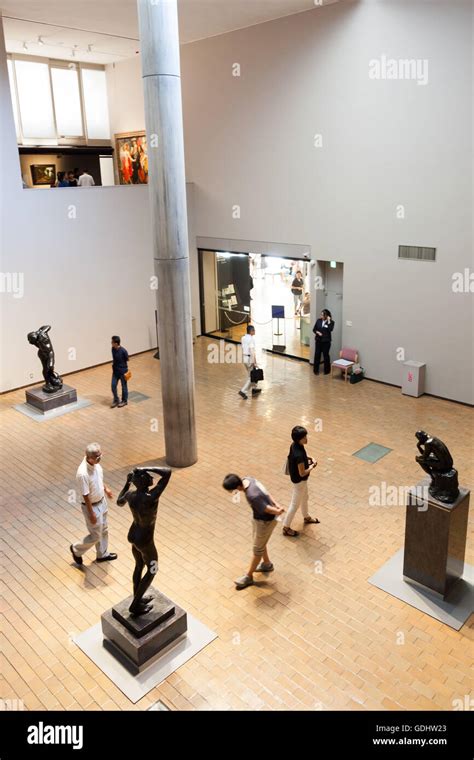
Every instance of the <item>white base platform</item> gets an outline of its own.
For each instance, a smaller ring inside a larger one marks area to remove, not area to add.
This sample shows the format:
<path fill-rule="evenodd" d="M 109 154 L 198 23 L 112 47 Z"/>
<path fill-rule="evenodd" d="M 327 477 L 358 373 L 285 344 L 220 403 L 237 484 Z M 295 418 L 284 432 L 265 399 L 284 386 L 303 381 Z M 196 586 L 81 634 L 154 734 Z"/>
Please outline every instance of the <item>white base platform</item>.
<path fill-rule="evenodd" d="M 187 617 L 188 625 L 188 630 L 185 636 L 164 649 L 153 663 L 138 675 L 132 675 L 102 645 L 103 637 L 102 629 L 99 623 L 74 637 L 74 641 L 79 647 L 108 677 L 125 695 L 132 703 L 136 703 L 152 689 L 163 681 L 217 637 L 217 634 L 188 613 Z"/>
<path fill-rule="evenodd" d="M 78 398 L 77 402 L 65 405 L 65 406 L 54 409 L 48 412 L 44 413 L 34 407 L 30 404 L 25 403 L 19 404 L 14 406 L 14 409 L 38 422 L 42 422 L 53 419 L 89 406 L 93 404 L 93 402 L 84 398 Z"/>
<path fill-rule="evenodd" d="M 403 580 L 403 565 L 404 549 L 402 548 L 369 579 L 369 583 L 403 601 L 456 630 L 460 630 L 463 625 L 474 611 L 474 567 L 465 563 L 463 578 L 458 581 L 449 596 L 449 600 L 443 600 L 437 595 Z"/>

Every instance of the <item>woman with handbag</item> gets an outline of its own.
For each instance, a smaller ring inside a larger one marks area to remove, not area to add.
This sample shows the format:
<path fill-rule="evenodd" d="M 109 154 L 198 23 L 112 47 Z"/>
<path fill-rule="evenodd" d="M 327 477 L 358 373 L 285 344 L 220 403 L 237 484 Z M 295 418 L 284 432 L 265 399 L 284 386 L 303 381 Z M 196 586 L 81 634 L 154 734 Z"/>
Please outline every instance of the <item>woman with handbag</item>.
<path fill-rule="evenodd" d="M 128 364 L 129 356 L 127 350 L 121 346 L 121 337 L 116 335 L 111 337 L 113 362 L 112 369 L 112 382 L 111 384 L 113 396 L 113 402 L 110 408 L 123 407 L 128 404 L 128 388 L 127 381 L 131 378 L 131 374 L 128 369 Z M 122 392 L 122 399 L 120 402 L 117 391 L 117 386 L 120 379 Z"/>

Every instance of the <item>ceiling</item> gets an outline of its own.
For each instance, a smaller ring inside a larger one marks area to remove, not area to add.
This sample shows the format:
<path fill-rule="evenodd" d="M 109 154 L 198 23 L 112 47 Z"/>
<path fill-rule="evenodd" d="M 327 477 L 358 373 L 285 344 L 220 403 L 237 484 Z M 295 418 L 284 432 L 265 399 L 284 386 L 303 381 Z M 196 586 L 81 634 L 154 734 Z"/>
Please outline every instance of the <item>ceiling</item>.
<path fill-rule="evenodd" d="M 4 0 L 2 5 L 7 52 L 104 64 L 132 57 L 139 50 L 136 0 Z M 340 0 L 279 0 L 178 0 L 180 31 L 180 40 L 182 44 L 214 36 L 274 19 L 316 8 L 321 4 L 328 5 Z"/>

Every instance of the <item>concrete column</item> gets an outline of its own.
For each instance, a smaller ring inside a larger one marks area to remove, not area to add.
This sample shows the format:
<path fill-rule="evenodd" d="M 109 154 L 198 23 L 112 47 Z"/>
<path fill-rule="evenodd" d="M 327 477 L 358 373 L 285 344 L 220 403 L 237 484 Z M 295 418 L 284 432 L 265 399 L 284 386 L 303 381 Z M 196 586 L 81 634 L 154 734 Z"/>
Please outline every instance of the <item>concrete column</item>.
<path fill-rule="evenodd" d="M 155 266 L 158 282 L 157 302 L 160 361 L 166 455 L 168 465 L 180 467 L 192 465 L 197 459 L 194 402 L 194 378 L 186 195 L 177 5 L 177 0 L 138 0 L 138 8 L 149 164 L 149 185 Z"/>

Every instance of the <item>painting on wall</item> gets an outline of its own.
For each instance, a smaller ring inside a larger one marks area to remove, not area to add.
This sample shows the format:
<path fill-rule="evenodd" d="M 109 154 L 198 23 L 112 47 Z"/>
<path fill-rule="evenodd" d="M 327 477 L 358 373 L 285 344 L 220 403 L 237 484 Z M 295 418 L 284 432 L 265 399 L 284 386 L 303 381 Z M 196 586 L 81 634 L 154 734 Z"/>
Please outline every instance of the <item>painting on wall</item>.
<path fill-rule="evenodd" d="M 56 179 L 56 164 L 40 164 L 36 165 L 32 164 L 31 167 L 32 182 L 34 186 L 45 185 L 51 185 Z"/>
<path fill-rule="evenodd" d="M 148 184 L 148 165 L 147 140 L 145 132 L 132 132 L 115 134 L 116 154 L 119 182 L 121 184 Z"/>

